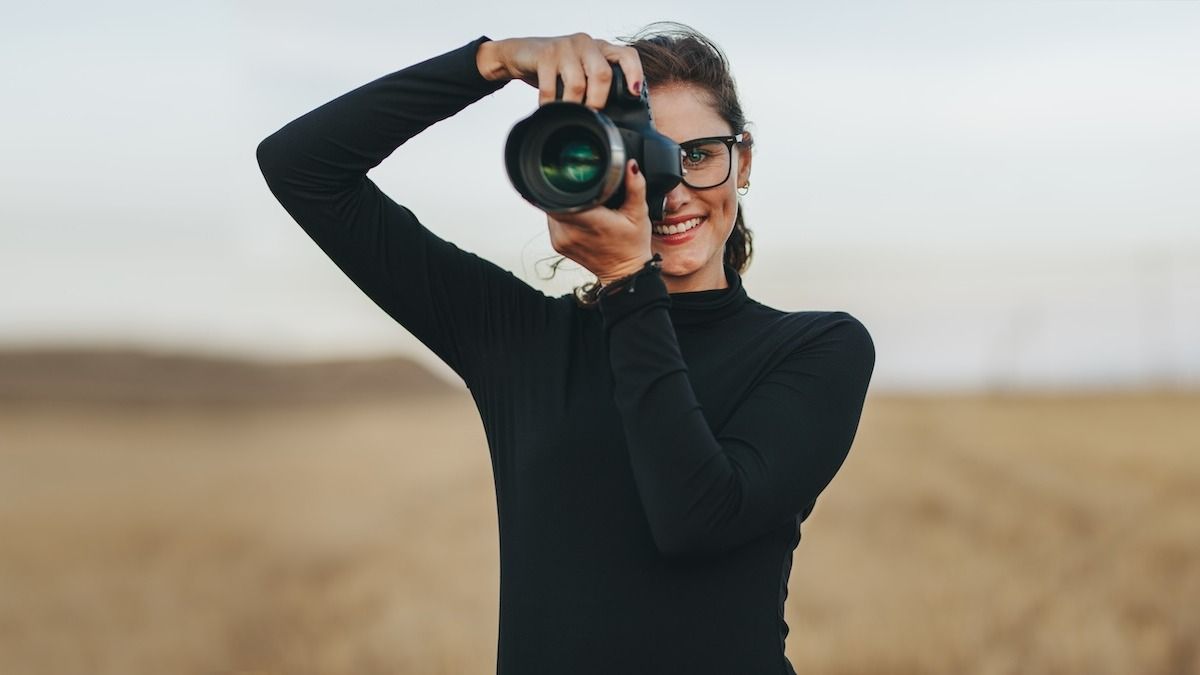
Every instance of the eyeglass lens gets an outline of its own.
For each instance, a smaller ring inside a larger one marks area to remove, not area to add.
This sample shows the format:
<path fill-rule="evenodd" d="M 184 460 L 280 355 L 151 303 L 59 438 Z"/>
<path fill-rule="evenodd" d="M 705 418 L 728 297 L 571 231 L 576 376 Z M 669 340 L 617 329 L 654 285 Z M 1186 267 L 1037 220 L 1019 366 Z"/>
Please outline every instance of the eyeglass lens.
<path fill-rule="evenodd" d="M 729 146 L 722 141 L 716 140 L 690 144 L 683 148 L 682 166 L 684 170 L 683 182 L 688 186 L 698 189 L 713 187 L 726 181 L 731 168 L 731 154 Z"/>

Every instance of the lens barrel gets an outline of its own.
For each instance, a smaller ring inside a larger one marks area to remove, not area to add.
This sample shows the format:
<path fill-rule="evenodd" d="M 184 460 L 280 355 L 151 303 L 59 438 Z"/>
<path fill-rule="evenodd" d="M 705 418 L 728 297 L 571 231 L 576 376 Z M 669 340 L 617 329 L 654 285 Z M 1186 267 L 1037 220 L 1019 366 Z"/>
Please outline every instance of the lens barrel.
<path fill-rule="evenodd" d="M 562 101 L 564 85 L 560 77 L 557 83 L 557 100 L 542 106 L 512 128 L 505 147 L 505 163 L 510 180 L 516 189 L 529 202 L 547 213 L 572 213 L 603 205 L 615 209 L 624 203 L 626 196 L 624 181 L 626 162 L 637 160 L 645 185 L 647 211 L 651 221 L 661 220 L 665 211 L 666 195 L 679 184 L 683 174 L 681 146 L 654 129 L 647 86 L 636 95 L 629 91 L 619 64 L 610 64 L 613 76 L 604 110 L 596 111 L 581 104 Z"/>
<path fill-rule="evenodd" d="M 512 184 L 525 199 L 547 213 L 567 213 L 585 210 L 607 202 L 620 188 L 627 156 L 620 131 L 609 118 L 579 104 L 554 102 L 542 106 L 532 115 L 518 123 L 509 134 L 505 149 L 506 167 Z"/>

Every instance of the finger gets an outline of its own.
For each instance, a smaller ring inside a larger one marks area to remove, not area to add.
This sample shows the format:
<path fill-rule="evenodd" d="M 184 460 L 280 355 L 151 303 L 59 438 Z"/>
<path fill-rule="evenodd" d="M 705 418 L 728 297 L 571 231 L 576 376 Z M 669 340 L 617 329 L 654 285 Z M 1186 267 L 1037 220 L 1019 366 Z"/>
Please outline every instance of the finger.
<path fill-rule="evenodd" d="M 594 234 L 598 231 L 596 218 L 608 210 L 601 206 L 596 206 L 582 211 L 571 213 L 560 213 L 550 217 L 558 233 L 565 238 L 579 236 L 580 234 L 589 235 Z"/>
<path fill-rule="evenodd" d="M 537 72 L 539 95 L 538 102 L 540 106 L 554 101 L 556 97 L 556 85 L 557 71 L 556 64 L 553 60 L 547 59 L 542 59 L 537 64 Z"/>
<path fill-rule="evenodd" d="M 635 95 L 640 95 L 640 90 L 644 83 L 644 75 L 639 55 L 636 49 L 632 47 L 625 47 L 604 43 L 602 50 L 607 60 L 619 64 L 625 77 L 628 90 Z"/>
<path fill-rule="evenodd" d="M 558 67 L 559 75 L 563 81 L 563 101 L 578 103 L 583 103 L 587 88 L 587 82 L 582 63 L 577 55 L 571 55 L 559 61 Z"/>
<path fill-rule="evenodd" d="M 626 196 L 625 201 L 620 210 L 631 220 L 635 222 L 648 219 L 648 207 L 646 199 L 646 185 L 645 178 L 636 160 L 630 160 L 627 165 L 625 178 L 626 190 Z"/>
<path fill-rule="evenodd" d="M 612 78 L 612 70 L 609 62 L 601 51 L 593 45 L 585 53 L 583 57 L 585 71 L 587 79 L 586 105 L 596 110 L 600 110 L 604 108 L 610 90 Z"/>

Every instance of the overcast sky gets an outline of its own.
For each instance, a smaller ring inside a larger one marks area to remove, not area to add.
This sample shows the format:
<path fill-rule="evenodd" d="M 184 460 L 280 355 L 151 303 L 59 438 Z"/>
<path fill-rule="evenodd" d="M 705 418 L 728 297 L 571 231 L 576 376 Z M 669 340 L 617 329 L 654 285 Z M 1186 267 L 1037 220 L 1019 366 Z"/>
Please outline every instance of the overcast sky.
<path fill-rule="evenodd" d="M 299 230 L 266 189 L 253 157 L 258 141 L 299 115 L 365 82 L 485 34 L 494 38 L 586 32 L 609 39 L 661 18 L 687 22 L 715 39 L 729 54 L 757 142 L 752 191 L 744 201 L 757 252 L 745 282 L 750 296 L 782 309 L 844 309 L 864 320 L 878 343 L 877 383 L 897 388 L 1200 382 L 1200 17 L 1200 2 L 1174 1 L 659 3 L 568 3 L 535 11 L 498 3 L 314 2 L 161 3 L 124 1 L 115 3 L 64 2 L 7 9 L 0 30 L 4 106 L 0 106 L 3 194 L 0 211 L 0 344 L 129 344 L 286 358 L 405 352 L 429 360 L 423 348 L 360 294 Z M 386 192 L 415 211 L 438 234 L 501 265 L 553 295 L 587 279 L 580 273 L 542 282 L 535 261 L 552 255 L 542 215 L 516 197 L 502 170 L 502 147 L 508 128 L 537 104 L 534 89 L 514 83 L 410 142 L 371 174 Z"/>

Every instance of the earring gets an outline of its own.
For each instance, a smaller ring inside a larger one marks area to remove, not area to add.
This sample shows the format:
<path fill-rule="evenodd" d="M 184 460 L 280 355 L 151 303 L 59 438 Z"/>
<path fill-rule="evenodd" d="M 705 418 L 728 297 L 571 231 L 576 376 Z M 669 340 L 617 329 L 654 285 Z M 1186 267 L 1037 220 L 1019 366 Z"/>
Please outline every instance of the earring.
<path fill-rule="evenodd" d="M 744 196 L 748 193 L 750 185 L 749 179 L 745 184 L 736 190 L 738 194 Z"/>

